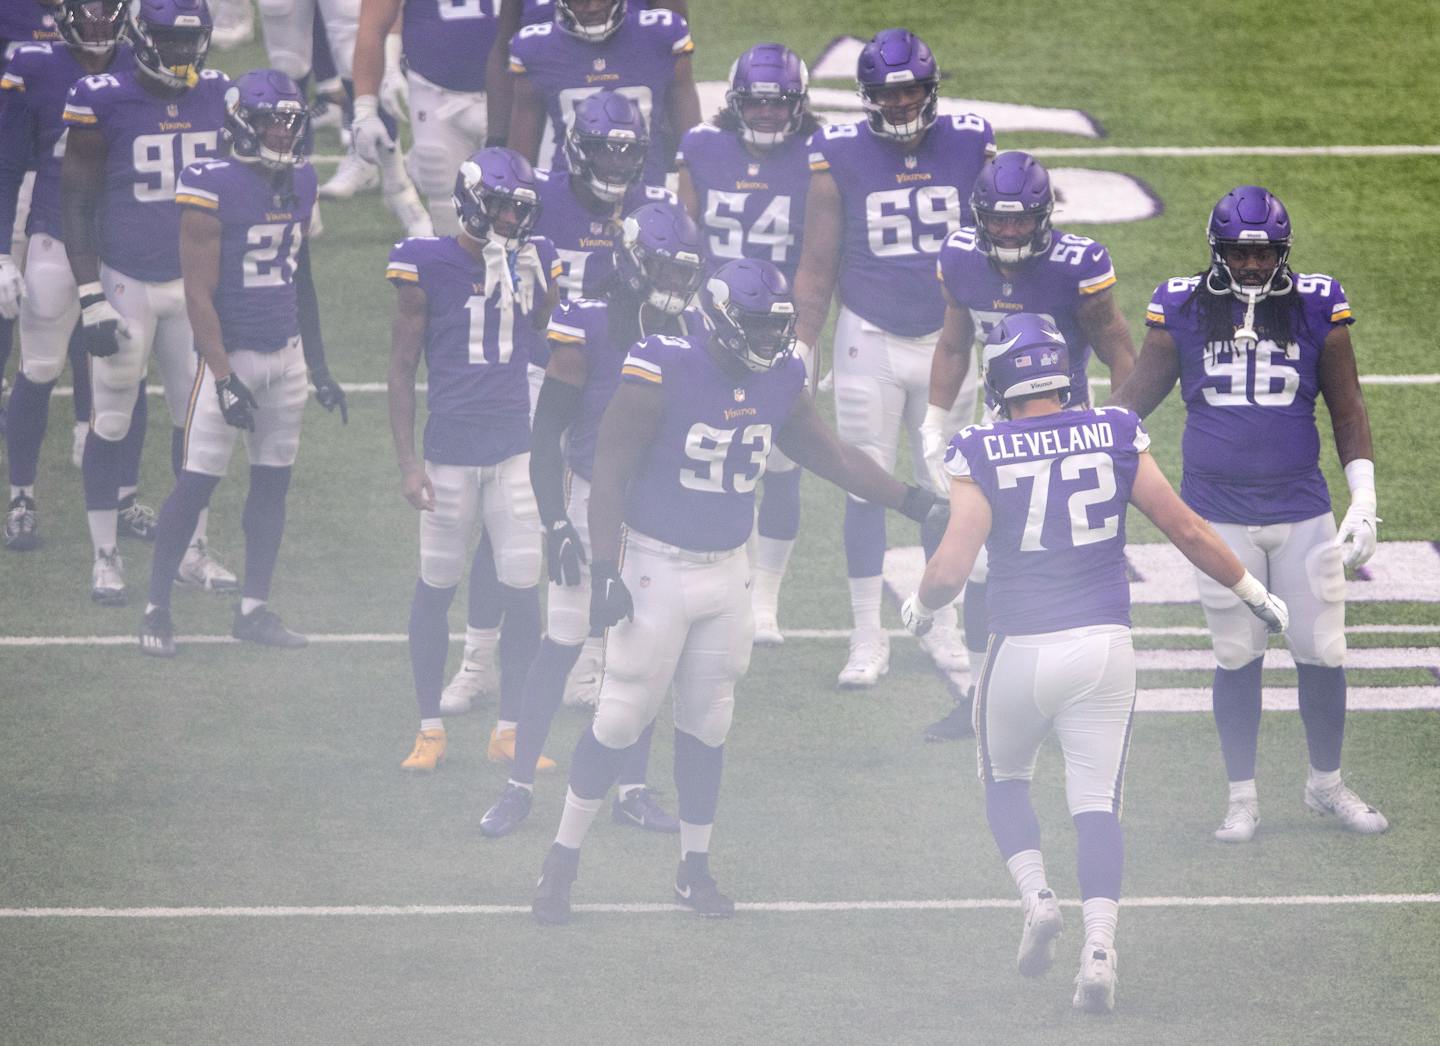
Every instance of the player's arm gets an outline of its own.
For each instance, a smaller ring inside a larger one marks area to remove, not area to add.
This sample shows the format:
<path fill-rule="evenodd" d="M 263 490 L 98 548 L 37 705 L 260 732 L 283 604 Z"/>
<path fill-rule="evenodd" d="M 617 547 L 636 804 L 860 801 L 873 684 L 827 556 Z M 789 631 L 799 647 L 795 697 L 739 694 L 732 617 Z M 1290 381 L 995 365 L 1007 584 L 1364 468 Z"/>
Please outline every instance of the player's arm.
<path fill-rule="evenodd" d="M 1077 318 L 1097 356 L 1109 371 L 1112 390 L 1118 389 L 1127 381 L 1136 364 L 1133 340 L 1130 331 L 1116 303 L 1111 289 L 1107 288 L 1081 298 L 1077 313 Z"/>
<path fill-rule="evenodd" d="M 667 93 L 668 115 L 676 147 L 687 130 L 703 122 L 703 118 L 693 73 L 693 58 L 690 52 L 676 57 L 673 78 Z M 673 156 L 666 159 L 673 160 Z"/>
<path fill-rule="evenodd" d="M 687 164 L 681 163 L 678 170 L 677 196 L 681 205 L 698 225 L 701 221 L 699 197 Z"/>
<path fill-rule="evenodd" d="M 385 42 L 400 13 L 403 0 L 361 0 L 353 57 L 353 73 L 354 91 L 357 101 L 365 95 L 377 97 L 385 69 Z"/>
<path fill-rule="evenodd" d="M 1336 447 L 1350 490 L 1351 500 L 1335 540 L 1342 547 L 1344 566 L 1352 568 L 1362 565 L 1373 555 L 1377 541 L 1378 507 L 1374 476 L 1373 444 L 1367 410 L 1359 382 L 1354 350 L 1348 326 L 1338 324 L 1325 337 L 1319 365 L 1319 384 L 1331 416 Z"/>
<path fill-rule="evenodd" d="M 62 226 L 67 253 L 74 277 L 83 297 L 87 285 L 99 283 L 98 245 L 96 241 L 97 215 L 103 191 L 103 173 L 108 150 L 103 134 L 98 128 L 70 124 L 66 136 L 66 149 L 62 164 Z"/>
<path fill-rule="evenodd" d="M 952 432 L 947 431 L 949 416 L 970 366 L 974 339 L 974 323 L 968 309 L 959 305 L 942 282 L 941 288 L 945 303 L 944 319 L 931 364 L 928 401 L 925 415 L 920 427 L 921 451 L 930 475 L 933 489 L 943 495 L 949 488 L 949 482 L 943 471 L 944 451 Z"/>
<path fill-rule="evenodd" d="M 949 519 L 944 535 L 935 553 L 928 562 L 915 597 L 921 605 L 916 608 L 921 619 L 933 616 L 934 609 L 948 606 L 960 593 L 988 536 L 992 521 L 992 514 L 988 500 L 977 483 L 967 477 L 952 479 L 950 486 Z"/>
<path fill-rule="evenodd" d="M 619 573 L 619 558 L 626 492 L 661 424 L 664 402 L 661 388 L 623 381 L 602 417 L 596 447 L 588 512 L 592 557 L 591 577 L 592 583 L 590 621 L 592 630 L 607 628 L 626 617 L 633 618 L 633 601 Z"/>
<path fill-rule="evenodd" d="M 585 559 L 583 546 L 566 510 L 564 484 L 563 435 L 581 413 L 581 394 L 588 370 L 584 354 L 576 345 L 551 339 L 551 354 L 537 402 L 532 427 L 530 454 L 530 478 L 541 520 L 546 532 L 548 570 L 551 580 L 558 584 L 574 586 L 580 582 L 580 565 Z"/>
<path fill-rule="evenodd" d="M 317 400 L 326 410 L 332 412 L 338 407 L 343 425 L 348 423 L 348 405 L 344 391 L 331 375 L 327 363 L 318 300 L 312 270 L 308 235 L 305 235 L 298 253 L 295 273 L 298 319 L 303 353 Z"/>
<path fill-rule="evenodd" d="M 1139 356 L 1132 371 L 1122 387 L 1113 387 L 1107 405 L 1118 405 L 1128 408 L 1143 418 L 1153 411 L 1168 394 L 1178 380 L 1180 371 L 1177 347 L 1171 335 L 1162 328 L 1153 327 L 1148 330 Z"/>
<path fill-rule="evenodd" d="M 515 72 L 512 67 L 509 78 L 513 91 L 508 132 L 508 146 L 534 164 L 538 157 L 546 114 L 544 100 L 528 76 L 523 72 Z"/>
<path fill-rule="evenodd" d="M 509 69 L 508 52 L 510 42 L 519 30 L 523 4 L 522 0 L 503 0 L 497 19 L 497 33 L 486 62 L 486 75 L 485 80 L 487 116 L 486 145 L 506 145 L 508 137 L 514 92 L 514 78 Z"/>
<path fill-rule="evenodd" d="M 387 374 L 387 409 L 405 498 L 417 509 L 430 512 L 435 506 L 434 491 L 416 448 L 415 432 L 416 412 L 416 378 L 420 362 L 423 357 L 428 314 L 428 300 L 425 292 L 416 282 L 397 285 L 397 306 L 392 322 L 392 352 Z"/>
<path fill-rule="evenodd" d="M 815 348 L 827 316 L 840 265 L 842 222 L 841 197 L 833 175 L 826 171 L 812 172 L 807 196 L 802 254 L 795 281 L 795 300 L 797 311 L 797 341 Z"/>
<path fill-rule="evenodd" d="M 14 227 L 21 185 L 33 158 L 36 124 L 33 108 L 28 105 L 22 88 L 13 87 L 8 79 L 0 96 L 0 229 L 8 230 Z M 0 317 L 15 319 L 25 296 L 25 286 L 23 275 L 11 256 L 9 243 L 0 244 Z"/>
<path fill-rule="evenodd" d="M 218 381 L 227 378 L 232 371 L 225 351 L 221 326 L 214 300 L 219 284 L 222 224 L 218 216 L 192 207 L 183 207 L 181 211 L 180 234 L 180 257 L 187 314 L 193 331 L 195 349 Z"/>
<path fill-rule="evenodd" d="M 1141 451 L 1130 501 L 1152 521 L 1195 567 L 1232 591 L 1265 623 L 1271 632 L 1282 632 L 1288 623 L 1288 608 L 1249 572 L 1211 526 L 1182 501 L 1149 453 Z"/>

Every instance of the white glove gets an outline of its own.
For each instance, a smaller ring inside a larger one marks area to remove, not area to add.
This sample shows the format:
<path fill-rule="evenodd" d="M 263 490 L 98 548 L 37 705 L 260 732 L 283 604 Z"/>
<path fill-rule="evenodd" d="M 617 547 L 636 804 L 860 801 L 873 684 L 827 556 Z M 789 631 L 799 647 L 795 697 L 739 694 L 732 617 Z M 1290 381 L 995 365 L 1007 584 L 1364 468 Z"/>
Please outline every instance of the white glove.
<path fill-rule="evenodd" d="M 1282 633 L 1288 628 L 1290 615 L 1286 603 L 1270 592 L 1247 570 L 1239 581 L 1231 589 L 1266 626 L 1269 633 L 1274 634 Z"/>
<path fill-rule="evenodd" d="M 814 380 L 814 348 L 805 342 L 798 339 L 794 343 L 792 354 L 797 358 L 801 360 L 806 369 L 807 381 L 807 386 L 813 390 Z"/>
<path fill-rule="evenodd" d="M 26 288 L 22 273 L 10 254 L 0 254 L 0 319 L 13 320 L 18 316 L 21 304 L 26 296 Z"/>
<path fill-rule="evenodd" d="M 384 71 L 379 89 L 379 98 L 385 107 L 396 119 L 409 122 L 408 91 L 408 82 L 402 67 L 401 50 L 402 44 L 400 35 L 391 33 L 385 37 L 385 56 Z"/>
<path fill-rule="evenodd" d="M 923 457 L 936 493 L 943 497 L 948 497 L 950 486 L 949 479 L 943 468 L 947 443 L 946 424 L 949 412 L 933 404 L 928 404 L 926 413 L 919 430 Z"/>
<path fill-rule="evenodd" d="M 537 250 L 533 243 L 525 243 L 515 254 L 513 263 L 516 282 L 516 303 L 521 313 L 530 315 L 538 297 L 542 299 L 549 285 Z"/>
<path fill-rule="evenodd" d="M 394 150 L 395 145 L 379 115 L 379 103 L 375 95 L 362 95 L 355 98 L 351 128 L 353 148 L 359 157 L 369 163 L 379 164 L 381 155 Z"/>
<path fill-rule="evenodd" d="M 924 605 L 916 592 L 911 594 L 903 603 L 900 610 L 902 625 L 908 632 L 918 637 L 922 637 L 930 631 L 933 625 L 934 611 Z"/>
<path fill-rule="evenodd" d="M 1353 569 L 1366 563 L 1375 552 L 1377 540 L 1377 502 L 1374 484 L 1374 463 L 1367 459 L 1357 459 L 1345 465 L 1345 472 L 1351 491 L 1351 502 L 1340 525 L 1334 544 L 1342 550 L 1342 561 L 1345 568 Z"/>

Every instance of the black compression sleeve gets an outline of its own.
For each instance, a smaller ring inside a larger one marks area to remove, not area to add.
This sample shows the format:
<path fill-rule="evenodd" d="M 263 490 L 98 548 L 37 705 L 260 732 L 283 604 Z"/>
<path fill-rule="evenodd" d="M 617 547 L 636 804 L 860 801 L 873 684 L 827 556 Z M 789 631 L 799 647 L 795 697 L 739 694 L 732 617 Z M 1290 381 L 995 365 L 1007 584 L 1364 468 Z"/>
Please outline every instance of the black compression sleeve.
<path fill-rule="evenodd" d="M 580 414 L 581 388 L 548 376 L 544 381 L 539 395 L 532 429 L 530 475 L 541 519 L 548 528 L 554 521 L 565 517 L 564 468 L 561 439 L 565 431 Z"/>
<path fill-rule="evenodd" d="M 305 361 L 313 375 L 327 372 L 324 341 L 321 331 L 318 301 L 310 264 L 309 245 L 307 240 L 301 245 L 297 258 L 295 276 L 299 327 Z"/>

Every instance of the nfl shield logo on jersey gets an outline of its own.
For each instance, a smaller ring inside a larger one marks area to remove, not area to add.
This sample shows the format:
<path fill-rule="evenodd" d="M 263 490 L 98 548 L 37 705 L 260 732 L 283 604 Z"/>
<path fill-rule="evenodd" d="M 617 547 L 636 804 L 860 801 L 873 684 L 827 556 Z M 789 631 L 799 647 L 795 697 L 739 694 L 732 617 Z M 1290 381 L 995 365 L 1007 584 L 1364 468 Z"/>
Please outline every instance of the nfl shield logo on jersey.
<path fill-rule="evenodd" d="M 746 395 L 744 388 L 737 387 L 733 391 L 733 397 L 735 402 L 740 403 L 744 402 Z"/>
<path fill-rule="evenodd" d="M 178 105 L 174 103 L 171 103 L 166 106 L 167 115 L 172 118 L 178 117 L 179 113 L 179 109 Z"/>
<path fill-rule="evenodd" d="M 747 176 L 752 177 L 758 177 L 760 170 L 759 164 L 754 163 L 750 163 L 747 168 Z"/>
<path fill-rule="evenodd" d="M 592 64 L 595 72 L 603 72 L 606 68 L 606 60 L 602 57 L 597 57 Z"/>
<path fill-rule="evenodd" d="M 918 157 L 913 154 L 907 154 L 904 159 L 905 168 L 912 170 L 916 168 L 918 164 Z"/>

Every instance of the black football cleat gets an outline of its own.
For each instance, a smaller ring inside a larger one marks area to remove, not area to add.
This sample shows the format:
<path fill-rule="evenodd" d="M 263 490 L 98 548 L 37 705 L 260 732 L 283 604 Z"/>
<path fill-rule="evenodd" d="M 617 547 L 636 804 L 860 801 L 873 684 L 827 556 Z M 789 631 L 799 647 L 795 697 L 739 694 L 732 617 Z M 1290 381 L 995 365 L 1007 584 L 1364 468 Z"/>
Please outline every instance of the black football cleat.
<path fill-rule="evenodd" d="M 135 500 L 135 495 L 131 494 L 119 502 L 117 517 L 117 524 L 119 536 L 147 542 L 154 542 L 158 529 L 158 516 L 155 510 Z"/>
<path fill-rule="evenodd" d="M 675 898 L 682 904 L 691 908 L 704 918 L 731 918 L 736 911 L 733 900 L 719 892 L 716 882 L 709 874 L 707 854 L 690 852 L 686 854 L 678 866 L 674 886 Z"/>
<path fill-rule="evenodd" d="M 925 729 L 924 737 L 927 742 L 942 742 L 958 740 L 974 735 L 972 716 L 973 710 L 974 690 L 972 686 L 964 698 L 956 702 L 951 712 Z"/>
<path fill-rule="evenodd" d="M 40 547 L 41 541 L 38 526 L 38 516 L 34 499 L 20 493 L 10 501 L 4 523 L 3 542 L 6 548 L 16 551 L 30 551 Z"/>
<path fill-rule="evenodd" d="M 663 809 L 656 801 L 652 790 L 641 787 L 623 799 L 617 796 L 612 809 L 612 820 L 616 823 L 655 832 L 670 834 L 678 833 L 680 829 L 679 819 Z"/>
<path fill-rule="evenodd" d="M 578 874 L 579 851 L 567 848 L 555 843 L 545 858 L 532 902 L 532 915 L 542 925 L 562 925 L 569 922 L 571 917 L 570 889 Z"/>
<path fill-rule="evenodd" d="M 157 606 L 144 614 L 139 634 L 140 651 L 145 655 L 162 658 L 173 658 L 176 653 L 171 615 L 167 608 Z"/>
<path fill-rule="evenodd" d="M 283 624 L 277 614 L 262 605 L 247 615 L 237 605 L 232 628 L 232 637 L 266 646 L 295 649 L 309 645 L 306 637 L 288 630 Z"/>
<path fill-rule="evenodd" d="M 499 838 L 510 834 L 517 829 L 530 813 L 533 799 L 532 791 L 508 782 L 498 800 L 485 812 L 480 822 L 480 833 L 487 838 Z"/>

